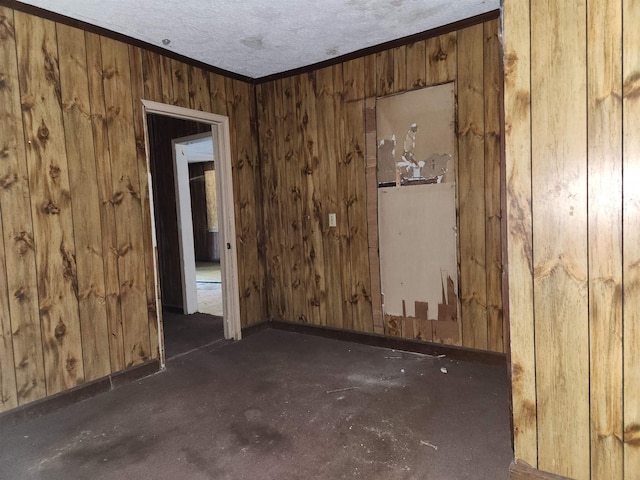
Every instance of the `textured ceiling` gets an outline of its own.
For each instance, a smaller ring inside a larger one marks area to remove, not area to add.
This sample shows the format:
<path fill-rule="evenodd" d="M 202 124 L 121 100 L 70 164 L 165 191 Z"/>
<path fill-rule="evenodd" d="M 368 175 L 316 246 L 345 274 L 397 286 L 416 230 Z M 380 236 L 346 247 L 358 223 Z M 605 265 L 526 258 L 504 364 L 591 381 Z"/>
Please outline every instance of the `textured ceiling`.
<path fill-rule="evenodd" d="M 241 0 L 38 0 L 23 0 L 22 2 L 117 32 L 169 50 L 216 67 L 253 78 L 257 78 L 306 66 L 365 48 L 441 26 L 499 8 L 500 0 Z M 171 40 L 167 46 L 162 43 L 165 39 Z"/>

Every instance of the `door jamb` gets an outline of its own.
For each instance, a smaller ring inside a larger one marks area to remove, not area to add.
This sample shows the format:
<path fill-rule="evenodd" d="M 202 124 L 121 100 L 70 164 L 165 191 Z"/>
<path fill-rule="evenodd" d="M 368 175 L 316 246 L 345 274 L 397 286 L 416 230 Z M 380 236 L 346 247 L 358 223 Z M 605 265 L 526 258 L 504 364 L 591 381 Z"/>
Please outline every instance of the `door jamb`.
<path fill-rule="evenodd" d="M 226 266 L 222 272 L 226 292 L 223 296 L 224 306 L 224 334 L 226 339 L 241 340 L 241 324 L 240 317 L 238 271 L 236 248 L 236 237 L 230 138 L 229 117 L 225 116 L 142 99 L 145 142 L 150 211 L 152 227 L 152 243 L 154 251 L 155 303 L 158 314 L 158 330 L 161 366 L 165 365 L 164 342 L 162 322 L 157 251 L 157 242 L 152 191 L 153 187 L 150 166 L 150 153 L 147 119 L 147 114 L 154 114 L 203 123 L 210 124 L 214 143 L 214 157 L 218 160 L 220 191 L 219 207 L 221 212 L 219 226 L 222 242 L 221 261 Z"/>

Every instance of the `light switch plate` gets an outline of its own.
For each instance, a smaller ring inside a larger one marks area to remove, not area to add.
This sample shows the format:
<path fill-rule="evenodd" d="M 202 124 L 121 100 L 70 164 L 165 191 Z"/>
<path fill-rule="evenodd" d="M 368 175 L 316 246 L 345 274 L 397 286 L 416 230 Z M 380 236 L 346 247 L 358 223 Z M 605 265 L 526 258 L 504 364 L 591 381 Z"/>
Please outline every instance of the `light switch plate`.
<path fill-rule="evenodd" d="M 334 213 L 329 213 L 329 227 L 336 227 L 336 214 Z"/>

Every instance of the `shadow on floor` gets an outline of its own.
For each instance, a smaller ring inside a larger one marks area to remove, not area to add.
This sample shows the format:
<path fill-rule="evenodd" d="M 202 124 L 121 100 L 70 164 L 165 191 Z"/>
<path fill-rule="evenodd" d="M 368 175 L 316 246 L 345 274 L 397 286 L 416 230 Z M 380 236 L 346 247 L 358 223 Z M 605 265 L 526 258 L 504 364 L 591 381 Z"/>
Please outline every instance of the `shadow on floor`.
<path fill-rule="evenodd" d="M 222 317 L 200 313 L 185 315 L 163 311 L 163 327 L 165 342 L 165 353 L 167 359 L 177 356 L 220 340 L 224 340 L 223 321 Z"/>

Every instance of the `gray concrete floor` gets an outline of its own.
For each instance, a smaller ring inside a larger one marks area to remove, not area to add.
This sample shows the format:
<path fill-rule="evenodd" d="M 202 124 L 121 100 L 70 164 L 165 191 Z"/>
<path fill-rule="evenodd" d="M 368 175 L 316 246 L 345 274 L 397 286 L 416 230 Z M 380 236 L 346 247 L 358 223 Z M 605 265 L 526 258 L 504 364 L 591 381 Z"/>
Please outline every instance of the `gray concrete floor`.
<path fill-rule="evenodd" d="M 222 340 L 169 360 L 165 371 L 47 415 L 14 423 L 0 421 L 0 478 L 5 479 L 325 479 L 381 479 L 486 480 L 506 479 L 511 456 L 506 368 L 453 361 L 269 329 L 235 343 Z"/>

